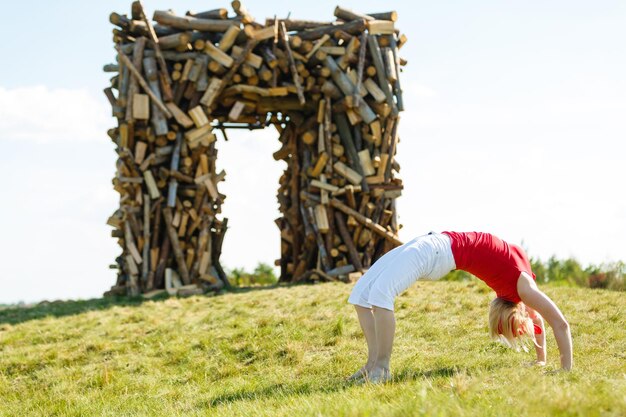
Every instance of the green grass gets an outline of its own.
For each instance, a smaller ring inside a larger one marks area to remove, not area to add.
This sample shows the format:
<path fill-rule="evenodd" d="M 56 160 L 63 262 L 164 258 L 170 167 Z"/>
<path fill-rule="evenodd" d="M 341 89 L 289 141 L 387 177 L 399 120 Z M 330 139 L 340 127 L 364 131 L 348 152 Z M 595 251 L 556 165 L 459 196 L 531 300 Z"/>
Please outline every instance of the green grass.
<path fill-rule="evenodd" d="M 345 303 L 352 286 L 338 283 L 253 290 L 214 296 L 146 301 L 135 299 L 99 300 L 53 304 L 26 309 L 0 310 L 0 416 L 106 415 L 115 416 L 152 415 L 183 416 L 205 415 L 234 416 L 530 416 L 535 415 L 626 416 L 626 301 L 623 293 L 579 288 L 543 287 L 569 318 L 574 338 L 575 370 L 569 373 L 554 373 L 558 362 L 552 333 L 548 330 L 550 366 L 542 369 L 523 366 L 533 359 L 533 354 L 509 350 L 487 339 L 486 314 L 492 294 L 479 282 L 420 282 L 396 300 L 397 334 L 392 364 L 394 381 L 384 386 L 350 384 L 343 381 L 364 361 L 365 345 L 351 306 Z"/>

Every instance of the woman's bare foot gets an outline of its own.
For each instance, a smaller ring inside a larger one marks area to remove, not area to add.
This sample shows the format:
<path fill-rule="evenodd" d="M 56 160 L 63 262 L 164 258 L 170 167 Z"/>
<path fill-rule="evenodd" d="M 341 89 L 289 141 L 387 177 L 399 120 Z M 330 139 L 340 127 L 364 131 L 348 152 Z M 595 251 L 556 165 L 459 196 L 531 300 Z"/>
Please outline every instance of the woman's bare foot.
<path fill-rule="evenodd" d="M 371 371 L 368 372 L 366 378 L 370 383 L 375 384 L 380 384 L 385 383 L 391 380 L 391 373 L 389 368 L 378 367 L 374 367 Z"/>
<path fill-rule="evenodd" d="M 365 365 L 352 375 L 345 380 L 350 381 L 355 381 L 363 378 L 367 378 L 367 376 L 369 372 L 367 365 Z"/>

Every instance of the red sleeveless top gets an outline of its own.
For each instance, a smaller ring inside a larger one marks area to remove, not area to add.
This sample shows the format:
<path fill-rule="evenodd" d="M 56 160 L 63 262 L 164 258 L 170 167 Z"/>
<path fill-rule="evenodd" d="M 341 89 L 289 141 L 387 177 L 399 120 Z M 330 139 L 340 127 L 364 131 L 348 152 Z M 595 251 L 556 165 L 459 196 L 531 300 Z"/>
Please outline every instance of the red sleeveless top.
<path fill-rule="evenodd" d="M 456 268 L 471 273 L 483 281 L 496 292 L 497 297 L 516 303 L 521 301 L 517 291 L 517 281 L 522 271 L 526 272 L 535 279 L 536 275 L 532 272 L 529 260 L 523 249 L 516 245 L 508 243 L 489 233 L 475 232 L 447 232 L 442 232 L 451 238 L 451 246 Z"/>

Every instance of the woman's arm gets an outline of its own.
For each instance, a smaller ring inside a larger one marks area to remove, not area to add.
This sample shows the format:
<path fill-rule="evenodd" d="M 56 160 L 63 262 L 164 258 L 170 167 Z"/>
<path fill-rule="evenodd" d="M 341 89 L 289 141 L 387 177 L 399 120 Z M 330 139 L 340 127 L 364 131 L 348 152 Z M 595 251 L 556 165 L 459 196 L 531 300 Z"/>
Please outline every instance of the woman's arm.
<path fill-rule="evenodd" d="M 519 278 L 517 284 L 518 294 L 524 303 L 544 317 L 553 330 L 560 354 L 561 364 L 562 368 L 566 370 L 570 370 L 573 364 L 572 353 L 572 343 L 569 325 L 562 313 L 551 299 L 537 288 L 535 281 L 527 273 L 522 273 Z"/>
<path fill-rule="evenodd" d="M 546 362 L 547 352 L 545 334 L 545 329 L 543 320 L 540 314 L 531 308 L 526 306 L 529 316 L 532 320 L 534 325 L 538 327 L 542 331 L 538 335 L 535 331 L 535 348 L 537 356 L 537 360 L 536 363 L 540 365 L 545 365 Z"/>

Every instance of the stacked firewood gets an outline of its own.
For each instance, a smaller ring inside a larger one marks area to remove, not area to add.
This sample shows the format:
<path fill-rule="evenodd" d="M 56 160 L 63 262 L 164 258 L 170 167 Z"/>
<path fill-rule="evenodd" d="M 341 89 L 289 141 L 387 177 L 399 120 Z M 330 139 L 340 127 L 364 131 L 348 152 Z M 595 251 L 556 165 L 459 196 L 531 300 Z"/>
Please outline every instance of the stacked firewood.
<path fill-rule="evenodd" d="M 178 16 L 170 11 L 155 11 L 151 22 L 139 1 L 133 2 L 130 16 L 111 13 L 118 63 L 105 65 L 105 71 L 116 72 L 111 87 L 104 89 L 119 125 L 108 132 L 116 147 L 118 158 L 114 187 L 120 194 L 120 207 L 108 220 L 123 250 L 114 267 L 119 269 L 117 282 L 108 294 L 152 294 L 166 288 L 172 294 L 192 294 L 229 285 L 219 260 L 228 219 L 218 219 L 225 196 L 217 190 L 226 173 L 217 169 L 216 131 L 227 141 L 227 128 L 261 128 L 272 125 L 277 129 L 281 146 L 273 158 L 287 162 L 277 195 L 282 216 L 276 220 L 281 235 L 280 281 L 289 282 L 310 279 L 355 278 L 388 250 L 398 245 L 395 199 L 401 195 L 402 182 L 393 175 L 401 169 L 395 159 L 398 136 L 399 111 L 404 110 L 399 75 L 403 62 L 397 51 L 407 39 L 395 30 L 396 12 L 361 14 L 339 7 L 335 9 L 336 22 L 318 22 L 273 18 L 259 24 L 239 1 L 233 1 L 234 17 L 225 8 Z"/>

